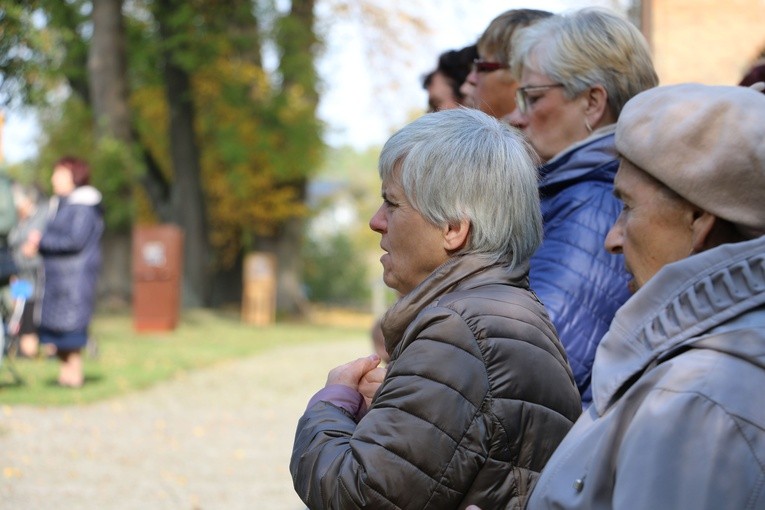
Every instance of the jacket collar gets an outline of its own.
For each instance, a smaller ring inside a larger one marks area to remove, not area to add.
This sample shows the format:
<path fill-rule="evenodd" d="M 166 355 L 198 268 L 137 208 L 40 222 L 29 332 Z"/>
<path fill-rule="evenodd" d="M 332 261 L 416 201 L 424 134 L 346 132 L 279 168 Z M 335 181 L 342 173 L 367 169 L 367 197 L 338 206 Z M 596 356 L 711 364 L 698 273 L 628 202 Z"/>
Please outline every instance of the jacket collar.
<path fill-rule="evenodd" d="M 604 164 L 613 162 L 617 157 L 615 146 L 615 123 L 598 129 L 585 139 L 570 146 L 540 167 L 540 189 L 581 178 L 587 176 L 588 180 L 593 180 L 593 172 L 597 173 L 598 169 Z M 604 179 L 613 182 L 614 169 Z"/>
<path fill-rule="evenodd" d="M 381 324 L 387 351 L 391 354 L 401 340 L 408 326 L 423 309 L 437 301 L 442 296 L 457 289 L 469 289 L 488 284 L 509 284 L 528 289 L 528 263 L 519 264 L 513 269 L 506 263 L 492 263 L 489 258 L 483 255 L 468 254 L 455 256 L 451 258 L 435 270 L 413 290 L 399 299 L 384 315 Z"/>
<path fill-rule="evenodd" d="M 67 201 L 71 204 L 86 205 L 91 206 L 98 205 L 102 199 L 101 193 L 95 188 L 89 185 L 81 186 L 74 189 L 71 194 L 66 197 Z"/>
<path fill-rule="evenodd" d="M 712 333 L 720 326 L 765 304 L 765 236 L 748 241 L 723 245 L 665 266 L 619 309 L 598 348 L 593 369 L 593 403 L 601 416 L 631 382 L 652 365 L 661 362 L 678 350 L 700 342 L 699 337 Z M 764 356 L 765 338 L 762 342 L 728 342 L 727 346 L 718 342 L 715 349 L 728 351 L 738 356 L 752 359 Z M 765 312 L 758 312 L 759 329 L 761 330 Z M 758 343 L 756 350 L 746 350 Z"/>

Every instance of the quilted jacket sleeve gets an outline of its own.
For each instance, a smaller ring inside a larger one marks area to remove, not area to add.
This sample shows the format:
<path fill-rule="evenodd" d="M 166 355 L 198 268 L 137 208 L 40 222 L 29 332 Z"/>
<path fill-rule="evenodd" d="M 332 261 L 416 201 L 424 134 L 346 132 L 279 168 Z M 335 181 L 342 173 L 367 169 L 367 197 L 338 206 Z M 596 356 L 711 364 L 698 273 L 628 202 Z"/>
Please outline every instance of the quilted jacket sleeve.
<path fill-rule="evenodd" d="M 350 415 L 329 403 L 321 402 L 308 409 L 298 424 L 290 468 L 297 492 L 310 509 L 396 508 L 419 509 L 444 509 L 457 508 L 486 458 L 488 449 L 486 429 L 491 426 L 481 408 L 487 398 L 488 386 L 486 370 L 470 329 L 459 315 L 446 309 L 434 308 L 409 329 L 409 340 L 389 367 L 388 373 L 367 415 L 356 424 Z"/>
<path fill-rule="evenodd" d="M 588 182 L 574 186 L 543 202 L 545 221 L 545 234 L 543 243 L 531 259 L 530 272 L 530 285 L 547 309 L 566 351 L 578 387 L 584 401 L 590 401 L 589 390 L 593 360 L 598 343 L 607 330 L 615 312 L 629 298 L 628 279 L 622 257 L 609 254 L 604 248 L 605 236 L 618 215 L 622 206 L 606 184 Z"/>
<path fill-rule="evenodd" d="M 59 254 L 78 253 L 89 244 L 100 222 L 100 215 L 95 207 L 82 205 L 70 205 L 60 209 L 56 217 L 49 222 L 40 242 L 40 251 L 44 254 Z"/>

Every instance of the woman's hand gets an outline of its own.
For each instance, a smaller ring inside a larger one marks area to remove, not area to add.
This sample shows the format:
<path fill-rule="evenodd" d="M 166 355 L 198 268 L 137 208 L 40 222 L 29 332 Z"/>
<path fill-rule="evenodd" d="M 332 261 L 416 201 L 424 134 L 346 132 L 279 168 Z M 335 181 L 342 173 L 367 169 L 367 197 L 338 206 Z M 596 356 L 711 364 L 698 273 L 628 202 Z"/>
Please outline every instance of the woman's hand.
<path fill-rule="evenodd" d="M 377 390 L 384 380 L 386 373 L 386 369 L 381 367 L 376 367 L 364 374 L 359 384 L 358 390 L 364 397 L 365 403 L 368 409 L 371 405 L 372 400 Z"/>
<path fill-rule="evenodd" d="M 30 258 L 36 255 L 38 251 L 40 240 L 42 236 L 40 230 L 33 230 L 29 232 L 26 242 L 22 243 L 21 249 L 22 253 L 25 257 Z"/>
<path fill-rule="evenodd" d="M 329 372 L 326 385 L 335 384 L 339 384 L 347 386 L 359 392 L 359 388 L 362 378 L 369 372 L 376 368 L 380 362 L 380 358 L 377 354 L 373 354 L 364 358 L 360 358 L 335 368 Z"/>

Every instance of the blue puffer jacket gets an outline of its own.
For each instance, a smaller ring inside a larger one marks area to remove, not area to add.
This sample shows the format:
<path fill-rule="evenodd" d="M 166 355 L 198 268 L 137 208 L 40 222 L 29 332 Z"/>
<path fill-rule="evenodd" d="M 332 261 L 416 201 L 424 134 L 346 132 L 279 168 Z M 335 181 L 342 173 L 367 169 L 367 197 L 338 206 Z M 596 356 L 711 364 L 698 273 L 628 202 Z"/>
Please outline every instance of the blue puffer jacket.
<path fill-rule="evenodd" d="M 96 285 L 101 265 L 100 241 L 104 230 L 104 224 L 100 207 L 101 195 L 95 188 L 84 186 L 75 189 L 68 197 L 61 197 L 54 216 L 49 219 L 39 245 L 40 252 L 43 257 L 44 275 L 44 290 L 41 309 L 41 326 L 55 331 L 66 332 L 78 331 L 87 328 L 94 310 Z"/>
<path fill-rule="evenodd" d="M 623 257 L 610 254 L 604 249 L 605 236 L 621 211 L 621 203 L 613 196 L 613 180 L 619 164 L 614 147 L 614 125 L 601 129 L 585 140 L 573 146 L 540 168 L 540 192 L 545 232 L 544 241 L 531 260 L 530 281 L 532 288 L 546 307 L 566 351 L 584 406 L 591 402 L 591 372 L 596 349 L 600 340 L 606 332 L 616 311 L 630 296 L 627 285 L 629 278 L 624 266 Z"/>

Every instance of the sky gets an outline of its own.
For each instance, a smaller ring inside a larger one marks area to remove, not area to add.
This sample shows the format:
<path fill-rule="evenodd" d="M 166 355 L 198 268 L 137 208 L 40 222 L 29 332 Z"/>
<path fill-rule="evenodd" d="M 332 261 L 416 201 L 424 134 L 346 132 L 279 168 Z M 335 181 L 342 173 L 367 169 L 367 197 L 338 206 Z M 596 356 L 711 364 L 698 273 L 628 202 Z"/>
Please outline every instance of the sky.
<path fill-rule="evenodd" d="M 323 84 L 323 92 L 318 114 L 326 126 L 326 141 L 332 146 L 349 145 L 359 150 L 383 144 L 389 136 L 420 111 L 424 112 L 428 98 L 421 86 L 421 78 L 434 67 L 438 56 L 443 51 L 460 48 L 474 43 L 488 24 L 494 17 L 507 9 L 529 7 L 557 12 L 593 5 L 614 5 L 620 2 L 611 0 L 528 0 L 524 1 L 504 0 L 420 0 L 409 4 L 426 22 L 430 29 L 425 33 L 418 33 L 406 38 L 406 47 L 397 51 L 401 58 L 395 59 L 396 52 L 386 59 L 363 34 L 367 33 L 367 28 L 356 23 L 335 22 L 328 34 L 325 52 L 319 63 L 319 71 Z M 4 162 L 15 163 L 35 155 L 39 128 L 33 114 L 22 111 L 5 111 L 5 122 L 2 133 Z M 396 34 L 392 37 L 402 37 L 406 34 Z"/>
<path fill-rule="evenodd" d="M 385 71 L 375 70 L 368 65 L 367 50 L 363 44 L 347 44 L 347 38 L 354 28 L 340 27 L 329 37 L 326 57 L 318 67 L 326 83 L 326 90 L 319 108 L 319 115 L 327 124 L 326 141 L 333 145 L 350 145 L 358 149 L 383 144 L 393 131 L 403 126 L 418 111 L 424 112 L 427 106 L 427 95 L 421 84 L 422 76 L 434 68 L 439 54 L 446 50 L 457 49 L 474 43 L 493 18 L 506 10 L 514 8 L 532 8 L 558 12 L 589 6 L 621 6 L 620 1 L 548 0 L 525 1 L 503 0 L 475 0 L 471 1 L 449 0 L 421 0 L 417 3 L 429 12 L 424 18 L 431 27 L 430 32 L 419 36 L 408 53 L 411 63 L 406 67 L 404 62 L 392 62 Z"/>

